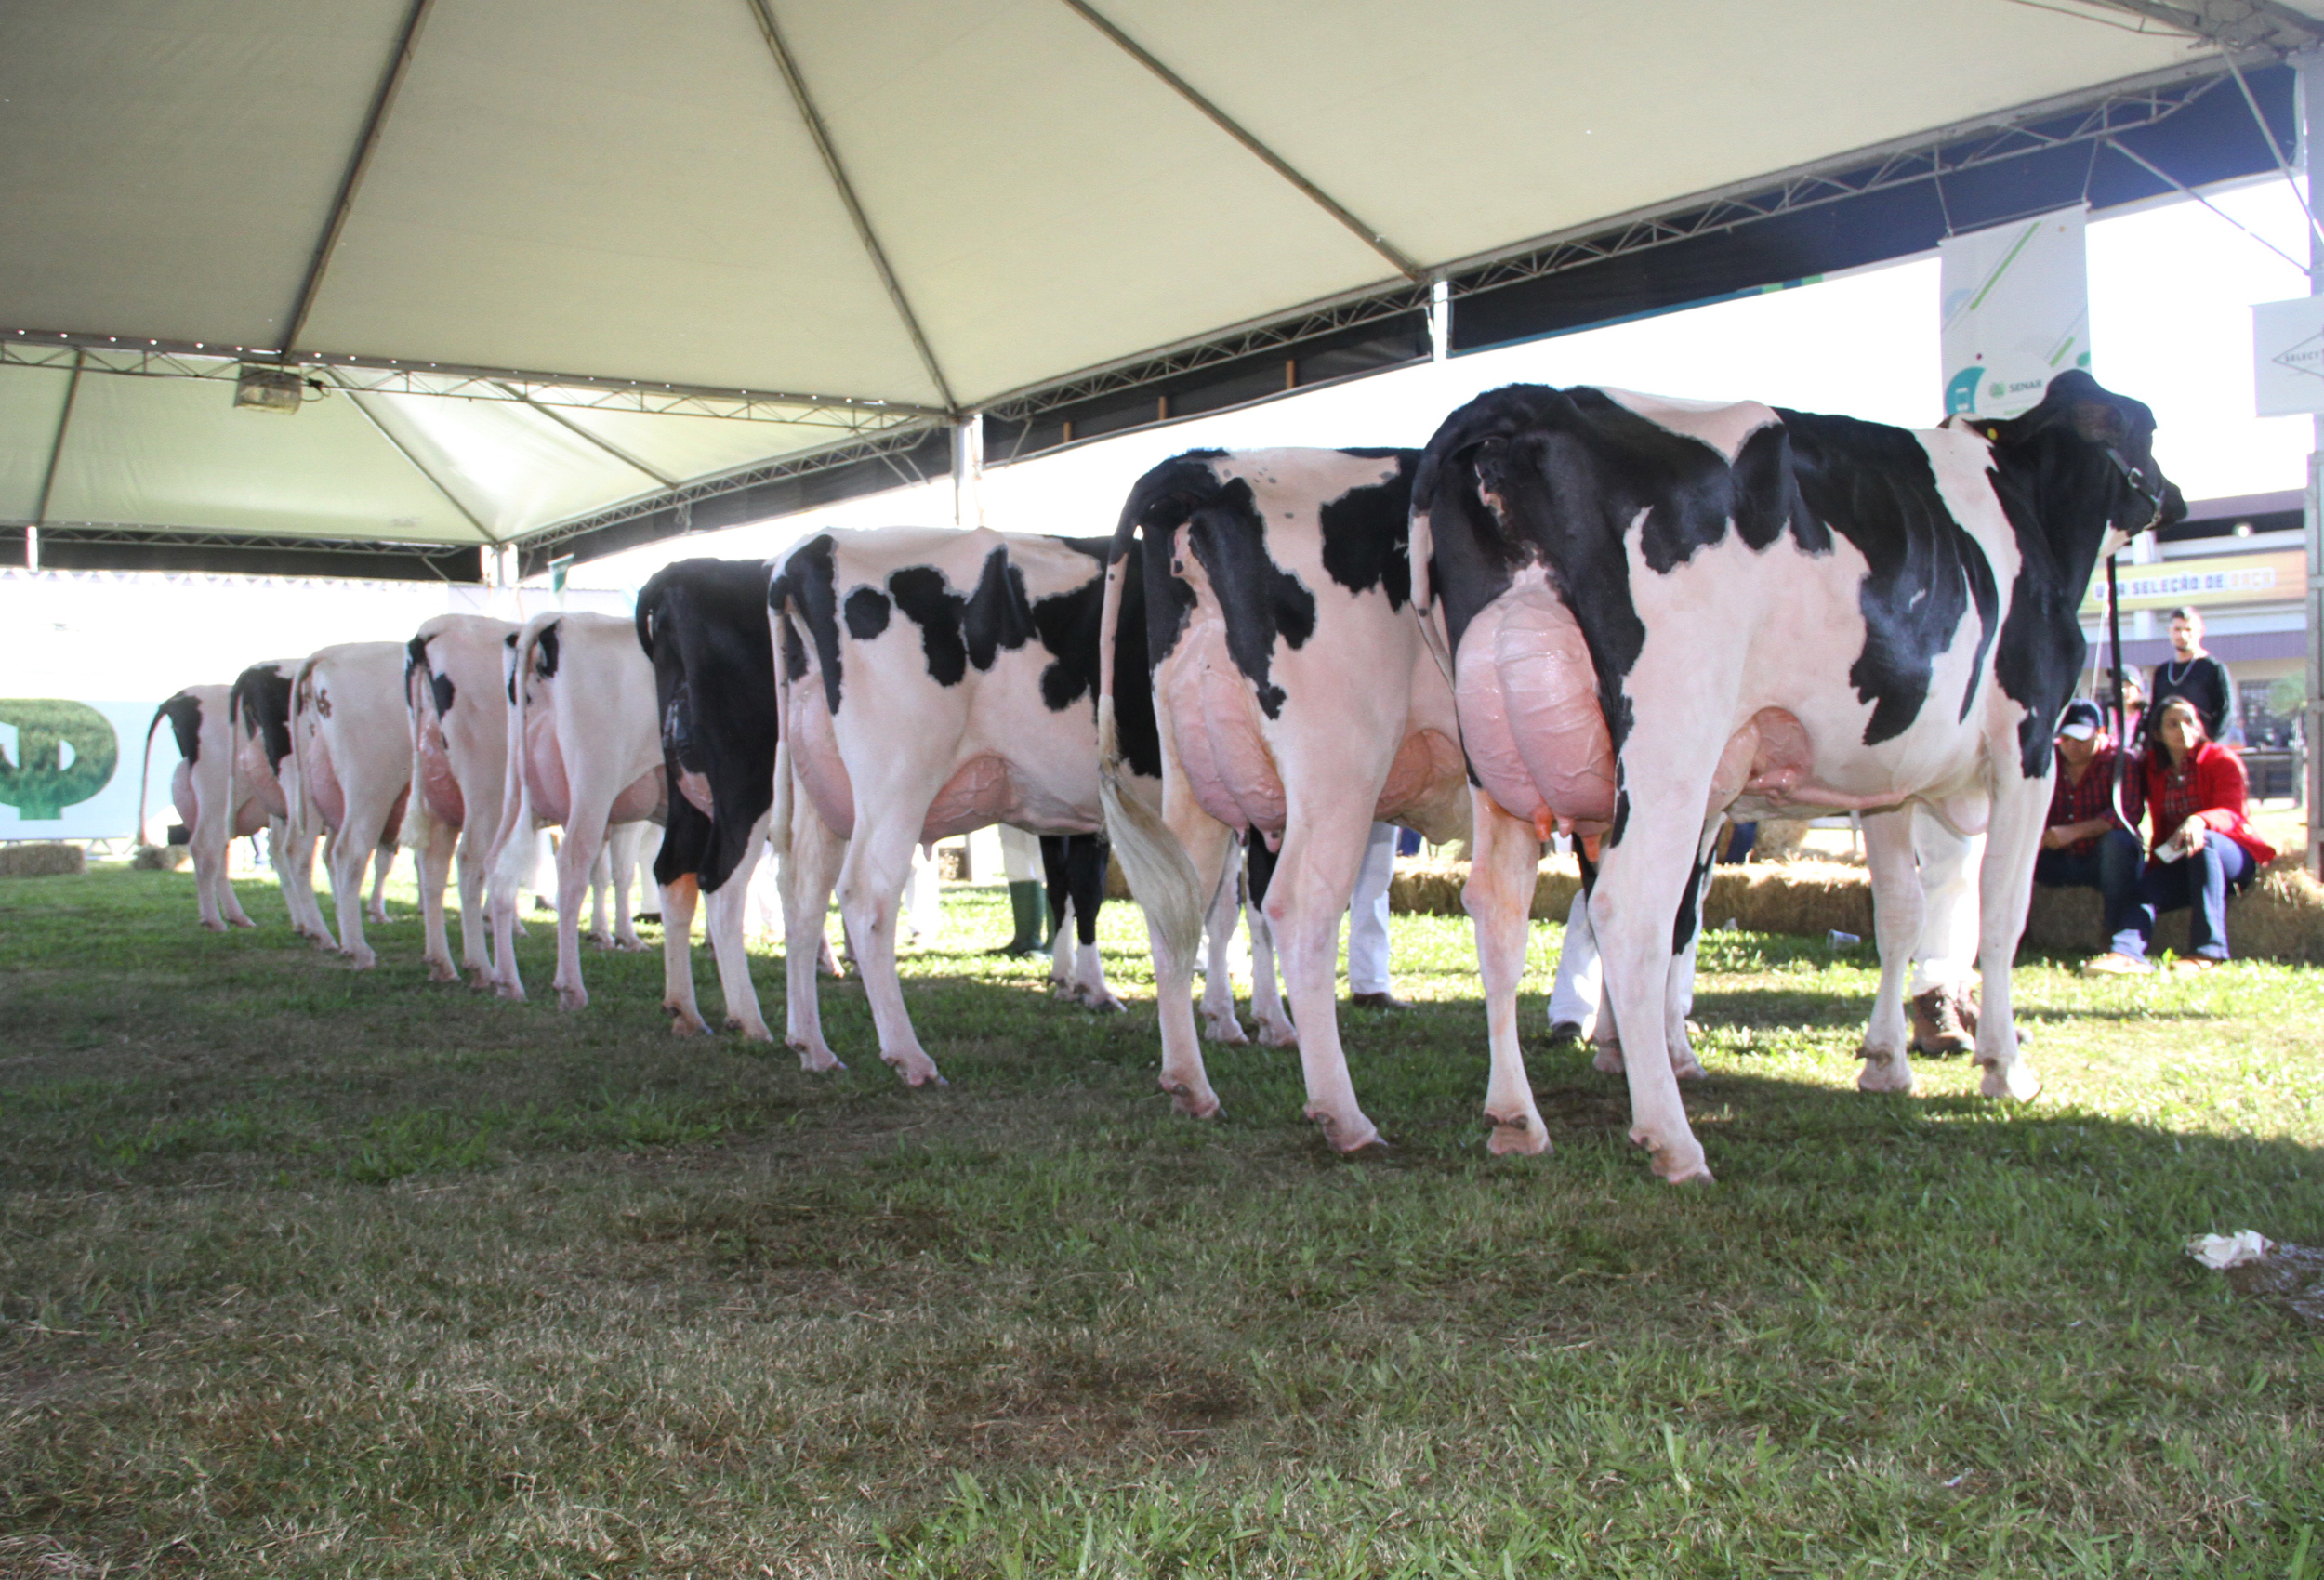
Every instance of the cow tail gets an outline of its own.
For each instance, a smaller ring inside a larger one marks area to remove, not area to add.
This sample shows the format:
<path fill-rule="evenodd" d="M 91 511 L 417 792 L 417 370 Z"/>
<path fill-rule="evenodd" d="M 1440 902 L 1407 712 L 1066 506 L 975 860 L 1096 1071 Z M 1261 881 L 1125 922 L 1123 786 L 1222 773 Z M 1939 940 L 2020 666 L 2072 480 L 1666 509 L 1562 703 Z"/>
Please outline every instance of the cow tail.
<path fill-rule="evenodd" d="M 1409 518 L 1407 548 L 1412 593 L 1411 604 L 1424 643 L 1449 686 L 1454 685 L 1455 676 L 1447 632 L 1434 603 L 1432 573 L 1433 552 L 1433 531 L 1426 512 L 1415 505 Z"/>
<path fill-rule="evenodd" d="M 431 691 L 430 672 L 425 663 L 423 645 L 417 661 L 406 665 L 406 695 L 411 750 L 411 775 L 398 844 L 421 854 L 431 841 L 436 823 L 429 809 L 423 781 L 422 744 Z"/>
<path fill-rule="evenodd" d="M 525 771 L 527 687 L 524 679 L 530 668 L 537 633 L 529 621 L 523 627 L 509 659 L 507 764 L 504 780 L 502 825 L 492 848 L 487 886 L 496 895 L 507 895 L 507 902 L 513 907 L 517 891 L 532 883 L 536 849 L 529 791 L 529 774 Z"/>
<path fill-rule="evenodd" d="M 166 715 L 166 702 L 157 711 L 149 727 L 145 741 L 139 783 L 139 811 L 132 842 L 133 849 L 146 845 L 146 821 L 148 788 L 150 782 L 150 765 L 153 734 Z"/>
<path fill-rule="evenodd" d="M 1128 770 L 1119 744 L 1115 708 L 1116 651 L 1128 555 L 1142 551 L 1137 536 L 1139 495 L 1134 493 L 1116 533 L 1108 559 L 1101 617 L 1098 715 L 1099 788 L 1108 836 L 1134 895 L 1146 913 L 1155 937 L 1182 957 L 1190 960 L 1200 942 L 1208 900 L 1195 869 L 1182 844 L 1153 808 L 1125 786 Z"/>
<path fill-rule="evenodd" d="M 295 833 L 317 829 L 319 810 L 313 802 L 310 783 L 310 777 L 302 759 L 300 718 L 308 701 L 313 661 L 311 654 L 297 665 L 292 682 L 287 723 L 291 751 L 285 759 L 291 766 L 297 783 L 284 786 L 290 827 Z"/>
<path fill-rule="evenodd" d="M 791 829 L 794 803 L 790 731 L 791 682 L 785 658 L 784 631 L 788 622 L 788 591 L 786 579 L 778 573 L 770 587 L 770 622 L 777 696 L 777 741 L 774 769 L 773 799 L 769 830 L 770 849 L 776 860 L 787 862 L 791 852 Z"/>

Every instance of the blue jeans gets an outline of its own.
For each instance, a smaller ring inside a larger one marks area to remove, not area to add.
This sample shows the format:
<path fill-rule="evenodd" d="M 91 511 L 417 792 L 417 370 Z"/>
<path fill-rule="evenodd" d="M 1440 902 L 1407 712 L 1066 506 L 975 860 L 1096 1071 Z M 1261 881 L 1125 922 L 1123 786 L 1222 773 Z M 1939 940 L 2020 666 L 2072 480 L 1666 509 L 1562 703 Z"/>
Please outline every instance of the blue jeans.
<path fill-rule="evenodd" d="M 2228 958 L 2225 909 L 2229 896 L 2248 886 L 2256 873 L 2251 855 L 2227 836 L 2212 831 L 2200 849 L 2173 863 L 2148 862 L 2140 879 L 2136 897 L 2111 942 L 2115 951 L 2137 959 L 2145 958 L 2158 913 L 2184 907 L 2190 907 L 2189 955 L 2218 960 Z"/>
<path fill-rule="evenodd" d="M 2095 848 L 2085 852 L 2046 849 L 2038 854 L 2034 876 L 2037 884 L 2048 887 L 2079 887 L 2097 889 L 2101 896 L 2105 933 L 2110 938 L 2131 925 L 2138 894 L 2143 850 L 2137 837 L 2118 826 L 2101 836 Z"/>

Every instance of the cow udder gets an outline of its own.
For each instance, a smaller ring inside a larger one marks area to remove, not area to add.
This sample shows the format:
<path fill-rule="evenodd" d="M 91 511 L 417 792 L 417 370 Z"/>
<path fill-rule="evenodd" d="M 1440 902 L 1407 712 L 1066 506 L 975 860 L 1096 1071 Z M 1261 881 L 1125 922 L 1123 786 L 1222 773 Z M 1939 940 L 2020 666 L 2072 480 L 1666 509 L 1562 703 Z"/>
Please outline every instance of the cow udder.
<path fill-rule="evenodd" d="M 1561 597 L 1538 577 L 1522 580 L 1476 614 L 1462 636 L 1456 664 L 1456 702 L 1468 757 L 1483 787 L 1507 812 L 1531 823 L 1543 838 L 1558 828 L 1584 835 L 1603 834 L 1614 817 L 1617 784 L 1610 739 L 1598 697 L 1597 676 L 1579 626 Z"/>

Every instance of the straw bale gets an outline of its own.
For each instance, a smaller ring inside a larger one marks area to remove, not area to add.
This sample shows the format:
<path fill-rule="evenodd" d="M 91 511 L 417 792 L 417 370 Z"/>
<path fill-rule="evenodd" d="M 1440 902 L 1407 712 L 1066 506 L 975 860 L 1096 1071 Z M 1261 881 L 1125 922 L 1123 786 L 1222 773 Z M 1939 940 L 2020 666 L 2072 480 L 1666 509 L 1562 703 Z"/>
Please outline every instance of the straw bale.
<path fill-rule="evenodd" d="M 182 868 L 191 858 L 190 847 L 177 844 L 160 846 L 139 845 L 132 855 L 130 865 L 135 870 L 160 871 L 174 871 Z"/>
<path fill-rule="evenodd" d="M 86 871 L 85 852 L 81 846 L 63 843 L 20 843 L 0 846 L 0 877 L 19 877 L 79 875 Z"/>
<path fill-rule="evenodd" d="M 1732 920 L 1742 929 L 1820 937 L 1835 929 L 1872 939 L 1872 908 L 1868 876 L 1861 866 L 1805 860 L 1716 868 L 1705 909 L 1705 926 L 1718 928 Z M 2324 887 L 2304 871 L 2296 855 L 2281 858 L 2228 908 L 2230 951 L 2236 957 L 2324 965 Z M 2093 890 L 2036 888 L 2024 937 L 2025 945 L 2067 953 L 2105 948 L 2098 895 Z M 1468 873 L 1464 863 L 1401 863 L 1391 889 L 1392 909 L 1420 914 L 1461 915 L 1460 893 Z M 1579 877 L 1571 858 L 1553 858 L 1541 865 L 1531 913 L 1536 920 L 1564 920 Z M 2159 920 L 2154 947 L 2185 952 L 2187 912 L 2168 913 Z"/>

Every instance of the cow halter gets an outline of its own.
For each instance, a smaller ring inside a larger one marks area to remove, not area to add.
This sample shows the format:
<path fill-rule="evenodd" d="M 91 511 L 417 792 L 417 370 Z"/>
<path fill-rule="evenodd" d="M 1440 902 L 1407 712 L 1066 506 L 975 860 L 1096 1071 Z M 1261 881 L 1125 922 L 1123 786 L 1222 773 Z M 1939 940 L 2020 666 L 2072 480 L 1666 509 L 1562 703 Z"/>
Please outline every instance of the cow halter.
<path fill-rule="evenodd" d="M 2116 446 L 2106 447 L 2106 454 L 2118 469 L 2133 493 L 2146 503 L 2147 512 L 2145 520 L 2137 525 L 2123 529 L 2126 536 L 2133 536 L 2153 527 L 2159 522 L 2162 507 L 2163 485 L 2159 480 L 2150 485 L 2142 470 L 2133 467 Z"/>

